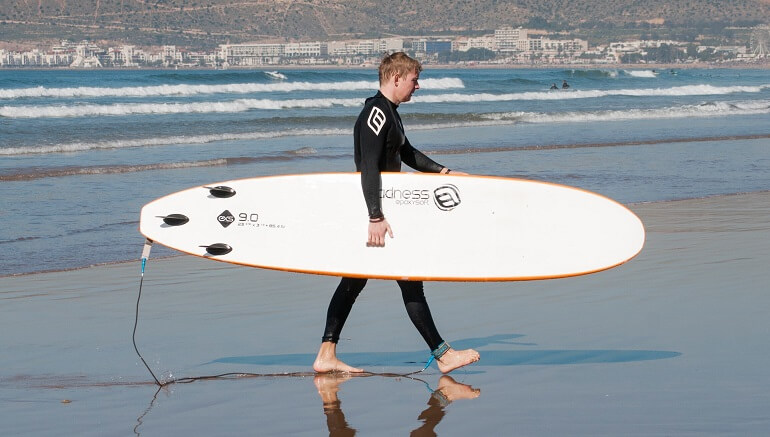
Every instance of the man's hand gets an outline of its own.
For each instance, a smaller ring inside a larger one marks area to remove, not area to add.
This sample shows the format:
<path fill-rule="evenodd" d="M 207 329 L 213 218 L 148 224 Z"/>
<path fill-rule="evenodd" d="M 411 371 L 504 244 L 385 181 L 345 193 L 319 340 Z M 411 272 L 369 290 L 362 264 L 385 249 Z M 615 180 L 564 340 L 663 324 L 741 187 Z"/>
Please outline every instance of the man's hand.
<path fill-rule="evenodd" d="M 393 237 L 393 233 L 391 228 L 389 224 L 385 218 L 381 221 L 372 223 L 372 222 L 369 223 L 368 232 L 368 236 L 367 247 L 385 247 L 385 236 L 386 232 L 392 239 Z"/>
<path fill-rule="evenodd" d="M 445 167 L 441 169 L 440 174 L 445 174 L 464 175 L 468 175 L 468 173 L 463 172 L 449 169 L 448 167 Z"/>

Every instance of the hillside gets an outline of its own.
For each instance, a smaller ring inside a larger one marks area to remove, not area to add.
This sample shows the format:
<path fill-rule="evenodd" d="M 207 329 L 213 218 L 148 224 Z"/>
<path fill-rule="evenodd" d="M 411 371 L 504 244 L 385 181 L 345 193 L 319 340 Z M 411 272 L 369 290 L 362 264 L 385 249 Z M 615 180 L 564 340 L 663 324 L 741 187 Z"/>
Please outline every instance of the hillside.
<path fill-rule="evenodd" d="M 18 0 L 0 3 L 0 40 L 6 42 L 51 41 L 63 38 L 119 41 L 123 40 L 145 45 L 170 44 L 209 47 L 229 41 L 339 39 L 391 35 L 418 35 L 454 32 L 478 33 L 505 26 L 526 26 L 575 31 L 619 29 L 697 29 L 721 29 L 728 25 L 750 25 L 770 21 L 770 0 L 411 0 L 173 0 Z"/>

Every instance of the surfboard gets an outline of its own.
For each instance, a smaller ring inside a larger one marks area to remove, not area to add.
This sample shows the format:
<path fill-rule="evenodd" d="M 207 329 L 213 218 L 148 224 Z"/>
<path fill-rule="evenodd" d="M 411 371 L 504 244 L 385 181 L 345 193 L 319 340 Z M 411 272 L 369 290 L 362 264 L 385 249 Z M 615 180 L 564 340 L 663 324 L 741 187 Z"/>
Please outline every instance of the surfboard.
<path fill-rule="evenodd" d="M 415 173 L 382 173 L 381 205 L 394 234 L 383 247 L 367 247 L 368 217 L 358 172 L 267 176 L 220 182 L 187 189 L 152 201 L 142 208 L 139 230 L 146 238 L 187 254 L 240 265 L 312 274 L 389 279 L 453 281 L 508 281 L 558 278 L 593 273 L 620 265 L 637 255 L 644 245 L 645 233 L 641 220 L 624 205 L 593 192 L 557 184 L 513 178 Z"/>

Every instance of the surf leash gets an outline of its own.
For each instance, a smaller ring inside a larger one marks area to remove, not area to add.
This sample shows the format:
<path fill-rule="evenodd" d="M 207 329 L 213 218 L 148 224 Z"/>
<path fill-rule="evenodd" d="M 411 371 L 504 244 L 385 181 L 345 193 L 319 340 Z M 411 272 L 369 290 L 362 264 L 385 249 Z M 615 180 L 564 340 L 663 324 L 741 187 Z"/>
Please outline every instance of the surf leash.
<path fill-rule="evenodd" d="M 142 252 L 141 261 L 141 276 L 138 295 L 136 304 L 135 319 L 132 338 L 134 348 L 137 354 L 155 381 L 157 385 L 162 387 L 164 384 L 161 383 L 151 369 L 139 351 L 136 342 L 136 333 L 138 324 L 139 310 L 139 306 L 143 285 L 144 275 L 147 261 L 149 257 L 153 242 L 153 241 L 147 238 Z"/>
<path fill-rule="evenodd" d="M 132 342 L 136 353 L 152 377 L 156 385 L 160 388 L 176 383 L 189 383 L 201 380 L 258 377 L 306 377 L 318 375 L 316 372 L 291 372 L 264 374 L 241 372 L 231 372 L 213 375 L 175 378 L 161 382 L 152 370 L 140 352 L 136 342 L 136 334 L 138 326 L 140 302 L 142 294 L 144 277 L 148 260 L 154 241 L 148 238 L 145 242 L 140 259 L 141 263 L 141 274 L 137 299 L 135 309 L 135 318 L 132 337 Z M 441 356 L 448 348 L 448 344 L 443 343 L 434 351 L 432 351 L 429 359 L 425 367 L 420 370 L 404 374 L 385 372 L 363 372 L 358 374 L 354 373 L 350 376 L 367 377 L 375 376 L 413 379 L 427 384 L 426 382 L 412 376 L 423 372 L 428 369 L 431 364 L 436 358 Z M 446 345 L 444 349 L 441 348 Z"/>

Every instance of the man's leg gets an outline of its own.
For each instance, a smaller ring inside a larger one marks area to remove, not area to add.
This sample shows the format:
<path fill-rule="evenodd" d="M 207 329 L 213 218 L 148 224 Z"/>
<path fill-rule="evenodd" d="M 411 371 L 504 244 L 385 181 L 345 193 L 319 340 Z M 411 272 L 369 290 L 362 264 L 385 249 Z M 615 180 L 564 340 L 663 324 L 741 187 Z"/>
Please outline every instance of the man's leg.
<path fill-rule="evenodd" d="M 327 312 L 326 324 L 321 346 L 313 366 L 315 372 L 330 372 L 334 371 L 347 372 L 362 372 L 363 370 L 349 366 L 336 358 L 336 346 L 343 327 L 356 299 L 366 284 L 367 280 L 358 278 L 342 278 L 330 302 Z"/>
<path fill-rule="evenodd" d="M 403 300 L 408 316 L 432 351 L 436 349 L 443 341 L 437 330 L 424 294 L 423 281 L 405 281 L 399 280 L 398 284 L 401 289 Z"/>
<path fill-rule="evenodd" d="M 480 357 L 477 351 L 472 349 L 460 350 L 455 350 L 448 346 L 442 347 L 445 343 L 438 332 L 434 322 L 428 305 L 424 295 L 423 283 L 419 281 L 397 281 L 401 290 L 406 310 L 411 320 L 426 342 L 436 358 L 437 366 L 442 373 L 448 373 L 455 369 L 469 364 L 478 361 Z"/>

